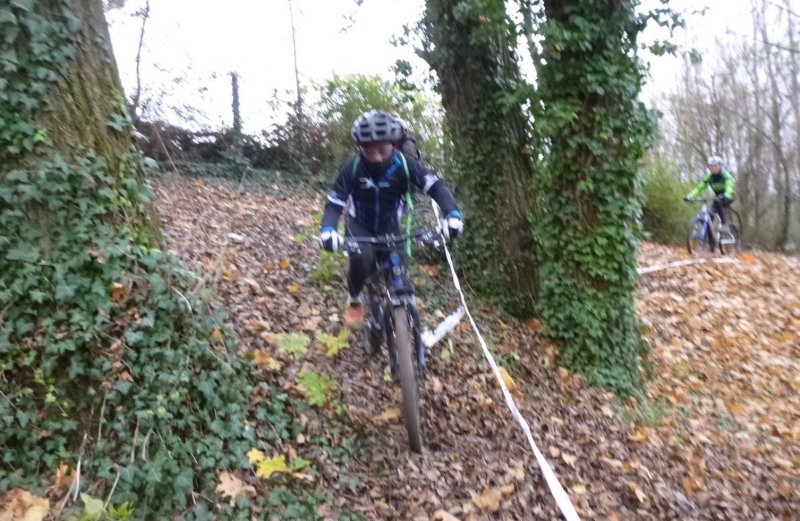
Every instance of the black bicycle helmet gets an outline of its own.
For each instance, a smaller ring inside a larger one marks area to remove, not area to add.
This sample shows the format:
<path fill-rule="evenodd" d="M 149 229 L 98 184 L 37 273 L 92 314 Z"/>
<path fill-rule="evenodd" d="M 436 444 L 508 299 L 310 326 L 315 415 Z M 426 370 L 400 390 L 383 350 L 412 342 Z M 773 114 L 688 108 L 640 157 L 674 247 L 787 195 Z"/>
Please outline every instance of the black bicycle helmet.
<path fill-rule="evenodd" d="M 351 132 L 352 138 L 355 143 L 360 144 L 374 142 L 395 142 L 401 139 L 402 135 L 402 131 L 400 126 L 396 120 L 387 112 L 377 111 L 372 110 L 362 114 L 354 123 Z"/>

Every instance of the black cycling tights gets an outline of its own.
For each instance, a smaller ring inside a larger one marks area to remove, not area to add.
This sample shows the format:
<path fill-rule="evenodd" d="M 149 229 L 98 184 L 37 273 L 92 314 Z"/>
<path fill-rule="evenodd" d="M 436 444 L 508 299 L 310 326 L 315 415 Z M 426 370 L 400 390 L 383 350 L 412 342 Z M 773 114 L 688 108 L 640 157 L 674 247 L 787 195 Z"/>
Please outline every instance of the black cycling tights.
<path fill-rule="evenodd" d="M 713 201 L 713 211 L 719 216 L 722 223 L 726 225 L 726 219 L 724 209 L 730 206 L 734 200 L 734 198 L 724 197 L 719 198 L 715 198 Z"/>
<path fill-rule="evenodd" d="M 349 253 L 348 289 L 351 298 L 355 298 L 360 295 L 367 281 L 374 273 L 376 269 L 376 263 L 375 258 L 376 252 L 372 245 L 364 243 L 359 244 L 360 253 Z M 359 223 L 348 217 L 345 236 L 355 236 L 359 237 L 374 236 L 369 230 Z M 389 262 L 389 253 L 380 251 L 377 253 L 379 261 L 383 264 Z M 400 262 L 404 267 L 405 263 L 405 253 L 404 248 L 398 248 L 400 255 Z M 398 230 L 393 233 L 399 233 Z"/>

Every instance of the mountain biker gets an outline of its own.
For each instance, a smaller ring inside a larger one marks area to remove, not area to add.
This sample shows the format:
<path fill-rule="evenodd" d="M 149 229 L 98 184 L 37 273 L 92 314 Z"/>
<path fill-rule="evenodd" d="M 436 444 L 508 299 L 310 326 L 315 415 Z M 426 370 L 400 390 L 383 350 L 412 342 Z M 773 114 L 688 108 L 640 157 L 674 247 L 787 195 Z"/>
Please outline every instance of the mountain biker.
<path fill-rule="evenodd" d="M 345 235 L 361 237 L 400 233 L 400 218 L 404 207 L 406 195 L 414 185 L 434 199 L 443 211 L 439 226 L 440 231 L 447 241 L 463 233 L 463 220 L 454 197 L 441 179 L 426 169 L 414 158 L 408 158 L 393 145 L 402 139 L 402 130 L 396 119 L 386 112 L 372 110 L 362 114 L 353 124 L 350 135 L 360 151 L 345 161 L 328 196 L 321 225 L 320 244 L 323 249 L 334 252 L 345 242 L 336 230 L 342 210 L 348 210 L 345 222 Z M 359 253 L 351 253 L 349 259 L 348 287 L 349 295 L 344 325 L 355 329 L 363 324 L 361 292 L 375 267 L 375 251 L 367 244 L 361 244 Z"/>
<path fill-rule="evenodd" d="M 735 194 L 735 181 L 731 173 L 724 167 L 722 157 L 715 155 L 711 155 L 708 159 L 707 163 L 709 171 L 705 176 L 689 194 L 683 199 L 688 201 L 701 195 L 707 187 L 711 188 L 715 195 L 713 203 L 713 210 L 720 218 L 721 223 L 725 226 L 726 222 L 724 210 L 733 203 Z"/>

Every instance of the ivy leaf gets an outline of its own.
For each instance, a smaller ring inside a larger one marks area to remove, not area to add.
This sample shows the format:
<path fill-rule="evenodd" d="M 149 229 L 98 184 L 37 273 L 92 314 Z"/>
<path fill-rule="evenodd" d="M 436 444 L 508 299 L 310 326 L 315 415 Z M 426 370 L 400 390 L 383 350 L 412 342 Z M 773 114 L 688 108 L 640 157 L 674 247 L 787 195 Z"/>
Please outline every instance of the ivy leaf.
<path fill-rule="evenodd" d="M 310 343 L 310 339 L 307 335 L 298 333 L 278 334 L 278 350 L 289 352 L 295 360 L 299 359 L 306 351 L 309 343 Z"/>
<path fill-rule="evenodd" d="M 55 299 L 61 301 L 68 300 L 75 296 L 75 287 L 62 283 L 57 286 L 55 290 Z"/>
<path fill-rule="evenodd" d="M 310 461 L 300 457 L 294 459 L 291 463 L 291 467 L 292 471 L 298 471 L 310 465 Z"/>
<path fill-rule="evenodd" d="M 16 7 L 22 10 L 29 12 L 33 9 L 33 0 L 12 0 L 11 2 L 12 6 Z"/>
<path fill-rule="evenodd" d="M 5 259 L 12 261 L 19 261 L 31 263 L 35 263 L 39 258 L 40 253 L 38 248 L 28 245 L 9 249 Z"/>
<path fill-rule="evenodd" d="M 349 345 L 348 339 L 351 332 L 349 329 L 343 329 L 338 336 L 334 336 L 318 331 L 315 335 L 316 339 L 327 347 L 327 356 L 330 357 L 336 356 L 340 351 Z"/>
<path fill-rule="evenodd" d="M 275 456 L 269 459 L 264 459 L 258 463 L 258 468 L 255 475 L 264 479 L 269 479 L 273 473 L 279 472 L 286 473 L 290 473 L 293 471 L 286 465 L 286 458 L 284 455 Z"/>
<path fill-rule="evenodd" d="M 310 370 L 306 370 L 298 373 L 298 382 L 302 387 L 306 396 L 306 399 L 309 405 L 324 406 L 328 403 L 331 393 L 338 388 L 338 383 L 326 374 L 320 374 Z"/>
<path fill-rule="evenodd" d="M 84 504 L 84 512 L 81 519 L 85 519 L 88 521 L 93 521 L 99 519 L 104 512 L 104 509 L 102 500 L 94 498 L 85 493 L 81 493 L 81 499 Z"/>

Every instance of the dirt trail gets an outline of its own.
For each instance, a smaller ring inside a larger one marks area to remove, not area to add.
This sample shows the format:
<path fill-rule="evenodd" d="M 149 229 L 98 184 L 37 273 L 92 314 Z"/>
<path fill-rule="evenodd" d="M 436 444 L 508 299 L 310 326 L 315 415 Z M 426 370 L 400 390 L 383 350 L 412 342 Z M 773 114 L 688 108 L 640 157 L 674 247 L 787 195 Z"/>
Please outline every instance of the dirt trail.
<path fill-rule="evenodd" d="M 797 517 L 800 453 L 798 386 L 800 355 L 800 268 L 796 262 L 779 256 L 760 255 L 751 262 L 729 265 L 693 267 L 643 276 L 638 305 L 654 350 L 655 378 L 649 388 L 649 406 L 621 404 L 612 395 L 590 388 L 557 366 L 556 351 L 539 334 L 537 324 L 507 323 L 486 310 L 473 310 L 501 364 L 508 369 L 517 385 L 517 401 L 541 448 L 584 519 L 793 519 Z M 331 358 L 315 343 L 297 363 L 279 353 L 269 341 L 269 333 L 339 333 L 345 288 L 339 275 L 321 281 L 314 217 L 323 204 L 320 195 L 300 193 L 283 197 L 243 192 L 177 177 L 156 180 L 157 201 L 169 247 L 216 286 L 246 352 L 263 351 L 283 363 L 282 370 L 263 373 L 297 397 L 296 372 L 309 368 L 332 375 L 340 384 L 340 393 L 328 409 L 308 410 L 301 419 L 306 429 L 289 449 L 312 461 L 317 485 L 339 499 L 339 504 L 322 507 L 323 515 L 344 505 L 370 519 L 432 519 L 441 509 L 461 520 L 558 519 L 559 514 L 520 432 L 508 411 L 471 332 L 463 322 L 452 334 L 453 353 L 439 343 L 428 356 L 430 376 L 423 391 L 424 456 L 409 455 L 401 421 L 391 417 L 399 402 L 399 388 L 386 381 L 381 357 L 366 358 L 355 344 Z M 422 285 L 421 311 L 429 320 L 456 307 L 447 274 L 428 267 L 417 276 Z M 640 264 L 649 265 L 681 257 L 677 250 L 646 245 Z M 308 442 L 324 434 L 332 446 L 324 449 Z M 332 461 L 333 447 L 346 455 Z"/>

